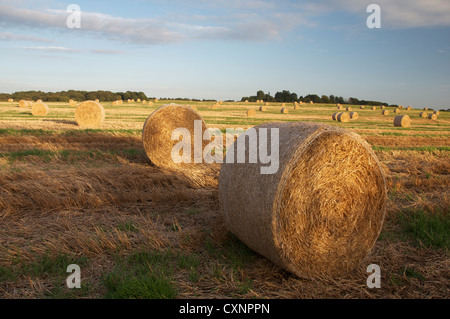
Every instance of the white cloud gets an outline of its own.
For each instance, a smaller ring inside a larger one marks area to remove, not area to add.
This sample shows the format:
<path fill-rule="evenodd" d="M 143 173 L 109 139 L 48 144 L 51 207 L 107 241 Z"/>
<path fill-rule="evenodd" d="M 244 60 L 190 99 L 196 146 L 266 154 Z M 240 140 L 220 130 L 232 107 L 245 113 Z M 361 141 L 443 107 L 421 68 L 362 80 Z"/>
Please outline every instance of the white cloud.
<path fill-rule="evenodd" d="M 21 34 L 16 34 L 8 32 L 1 32 L 0 35 L 0 40 L 7 41 L 21 41 L 40 42 L 49 43 L 53 42 L 52 40 L 38 37 L 25 35 Z"/>

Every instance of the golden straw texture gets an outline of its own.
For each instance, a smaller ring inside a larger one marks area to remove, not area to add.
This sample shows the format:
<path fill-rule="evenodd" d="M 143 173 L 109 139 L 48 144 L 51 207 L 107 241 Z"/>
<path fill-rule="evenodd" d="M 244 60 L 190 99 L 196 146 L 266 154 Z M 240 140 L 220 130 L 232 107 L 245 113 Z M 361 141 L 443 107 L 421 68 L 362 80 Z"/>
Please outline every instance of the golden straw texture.
<path fill-rule="evenodd" d="M 88 100 L 81 103 L 76 107 L 75 112 L 75 119 L 79 126 L 83 127 L 92 128 L 100 128 L 105 118 L 105 111 L 103 107 L 100 103 L 93 101 Z"/>
<path fill-rule="evenodd" d="M 279 170 L 274 174 L 260 174 L 260 168 L 267 165 L 259 163 L 222 163 L 219 181 L 219 200 L 221 213 L 229 230 L 249 247 L 281 267 L 301 277 L 314 278 L 324 276 L 337 276 L 355 269 L 370 251 L 379 236 L 385 218 L 387 194 L 385 176 L 378 160 L 368 143 L 351 131 L 319 123 L 293 122 L 289 123 L 269 123 L 254 127 L 258 131 L 263 128 L 279 128 Z M 236 162 L 236 143 L 246 135 L 241 135 L 234 144 Z M 271 149 L 270 139 L 267 149 Z"/>

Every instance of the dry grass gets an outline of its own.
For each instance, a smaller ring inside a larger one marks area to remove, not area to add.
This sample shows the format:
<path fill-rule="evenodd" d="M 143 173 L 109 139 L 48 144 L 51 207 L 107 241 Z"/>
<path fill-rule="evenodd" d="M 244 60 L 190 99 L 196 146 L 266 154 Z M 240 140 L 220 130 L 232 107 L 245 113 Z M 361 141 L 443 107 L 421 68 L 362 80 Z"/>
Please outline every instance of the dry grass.
<path fill-rule="evenodd" d="M 0 270 L 0 297 L 7 298 L 104 298 L 108 291 L 104 283 L 105 274 L 112 273 L 121 261 L 142 253 L 151 254 L 176 253 L 199 261 L 187 267 L 174 264 L 174 271 L 166 275 L 177 291 L 177 298 L 447 298 L 450 273 L 448 250 L 425 245 L 407 234 L 398 220 L 399 216 L 413 210 L 422 210 L 448 218 L 450 203 L 450 159 L 447 151 L 407 151 L 401 147 L 449 146 L 448 120 L 444 111 L 437 122 L 420 118 L 417 110 L 411 110 L 415 128 L 403 130 L 392 126 L 392 118 L 386 118 L 369 110 L 360 112 L 365 123 L 353 127 L 372 145 L 385 147 L 376 153 L 387 176 L 388 189 L 387 216 L 381 234 L 371 252 L 354 271 L 335 279 L 305 280 L 290 274 L 263 257 L 252 252 L 229 232 L 219 212 L 218 185 L 218 168 L 174 172 L 153 166 L 146 157 L 141 141 L 142 125 L 153 109 L 145 105 L 108 108 L 112 104 L 105 103 L 108 115 L 101 130 L 85 131 L 73 122 L 74 108 L 60 108 L 61 103 L 48 103 L 54 113 L 67 114 L 67 120 L 55 118 L 34 120 L 29 111 L 4 103 L 1 110 L 29 116 L 20 118 L 4 117 L 0 122 Z M 197 104 L 201 114 L 214 127 L 252 127 L 254 119 L 245 120 L 242 115 L 243 104 L 235 108 L 226 102 L 220 107 L 224 110 L 208 111 L 209 102 Z M 65 267 L 60 276 L 48 270 L 62 253 L 73 260 L 86 259 L 82 264 L 82 290 L 76 294 L 63 287 L 66 278 Z M 329 118 L 336 106 L 317 106 L 317 110 L 326 110 L 322 116 L 308 111 L 317 105 L 306 105 L 298 114 L 294 110 L 289 116 L 294 121 L 305 119 L 322 121 L 340 125 Z M 372 263 L 380 265 L 382 273 L 381 289 L 366 288 L 366 266 Z M 257 114 L 269 122 L 284 118 L 277 105 L 267 107 L 267 112 Z M 232 125 L 222 122 L 222 116 L 239 119 L 242 123 Z M 49 256 L 51 263 L 40 264 L 43 256 Z M 44 270 L 27 272 L 33 266 Z"/>

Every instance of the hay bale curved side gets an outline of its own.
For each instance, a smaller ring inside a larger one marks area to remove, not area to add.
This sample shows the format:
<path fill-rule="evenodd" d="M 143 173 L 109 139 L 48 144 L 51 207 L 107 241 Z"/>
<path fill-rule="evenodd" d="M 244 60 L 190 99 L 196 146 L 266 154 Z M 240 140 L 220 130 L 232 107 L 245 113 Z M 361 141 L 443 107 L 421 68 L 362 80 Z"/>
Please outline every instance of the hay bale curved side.
<path fill-rule="evenodd" d="M 382 111 L 382 115 L 389 115 L 389 110 L 385 109 L 383 110 Z"/>
<path fill-rule="evenodd" d="M 437 120 L 437 114 L 433 113 L 428 115 L 428 119 Z"/>
<path fill-rule="evenodd" d="M 77 123 L 80 127 L 93 128 L 97 128 L 101 126 L 105 118 L 105 110 L 101 104 L 94 101 L 89 100 L 81 103 L 76 107 L 75 112 L 75 119 Z"/>
<path fill-rule="evenodd" d="M 211 141 L 202 140 L 203 135 L 207 129 L 207 126 L 200 114 L 196 111 L 186 106 L 175 104 L 169 104 L 160 107 L 150 114 L 144 124 L 142 134 L 142 141 L 146 155 L 151 162 L 158 167 L 167 168 L 178 168 L 182 166 L 189 166 L 189 163 L 175 163 L 172 159 L 172 150 L 175 145 L 179 143 L 179 140 L 172 140 L 172 133 L 177 129 L 184 128 L 189 130 L 191 143 L 190 147 L 191 151 L 191 158 L 190 163 L 195 166 L 194 149 L 194 136 L 195 120 L 200 120 L 202 125 L 201 139 L 202 149 Z"/>
<path fill-rule="evenodd" d="M 32 103 L 31 101 L 25 100 L 20 100 L 18 104 L 19 107 L 22 108 L 31 107 Z"/>
<path fill-rule="evenodd" d="M 336 112 L 332 114 L 332 118 L 333 120 L 337 120 L 337 115 L 341 112 Z"/>
<path fill-rule="evenodd" d="M 282 114 L 286 114 L 290 112 L 289 111 L 287 108 L 282 108 L 281 111 Z"/>
<path fill-rule="evenodd" d="M 237 163 L 236 146 L 241 138 L 245 138 L 246 134 L 242 134 L 233 145 L 235 152 L 233 164 L 227 160 L 222 164 L 219 180 L 219 200 L 221 213 L 229 230 L 250 248 L 280 266 L 301 277 L 312 278 L 324 275 L 336 276 L 354 269 L 369 252 L 379 236 L 385 217 L 387 193 L 384 173 L 376 156 L 367 142 L 354 133 L 340 128 L 318 123 L 293 122 L 289 123 L 269 123 L 254 127 L 257 132 L 263 128 L 279 128 L 279 168 L 274 174 L 261 174 L 260 169 L 268 164 L 254 163 Z M 268 150 L 272 147 L 269 137 Z M 249 143 L 246 143 L 246 153 L 249 149 Z"/>
<path fill-rule="evenodd" d="M 248 117 L 252 117 L 256 116 L 256 110 L 252 109 L 248 109 L 246 113 L 247 118 Z"/>
<path fill-rule="evenodd" d="M 261 112 L 266 111 L 266 107 L 264 106 L 260 106 L 259 109 L 259 111 L 263 111 Z"/>
<path fill-rule="evenodd" d="M 42 102 L 35 102 L 37 103 L 33 103 L 31 108 L 31 112 L 33 116 L 44 116 L 48 114 L 49 112 L 49 108 L 47 104 Z"/>
<path fill-rule="evenodd" d="M 425 118 L 428 116 L 426 112 L 421 112 L 419 115 L 420 117 Z"/>
<path fill-rule="evenodd" d="M 409 116 L 407 115 L 397 115 L 394 119 L 394 123 L 393 121 L 394 126 L 399 127 L 410 127 L 410 125 L 411 121 Z"/>

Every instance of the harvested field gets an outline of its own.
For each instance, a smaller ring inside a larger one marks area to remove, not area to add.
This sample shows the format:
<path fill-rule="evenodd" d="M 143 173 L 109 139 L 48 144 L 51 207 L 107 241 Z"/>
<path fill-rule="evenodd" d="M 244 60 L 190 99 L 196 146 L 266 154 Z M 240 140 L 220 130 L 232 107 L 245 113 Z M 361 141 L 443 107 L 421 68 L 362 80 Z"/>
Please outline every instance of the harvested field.
<path fill-rule="evenodd" d="M 288 114 L 280 114 L 280 104 L 271 103 L 254 118 L 245 116 L 250 104 L 225 102 L 211 109 L 211 102 L 190 102 L 211 129 L 241 128 L 245 129 L 269 122 L 317 122 L 347 129 L 358 134 L 369 143 L 380 162 L 386 178 L 388 190 L 386 219 L 380 234 L 372 250 L 352 272 L 334 278 L 326 277 L 314 280 L 303 279 L 283 269 L 251 250 L 227 229 L 219 210 L 218 183 L 219 165 L 210 168 L 203 166 L 191 171 L 175 171 L 157 167 L 148 160 L 142 142 L 142 128 L 149 115 L 160 106 L 173 102 L 182 105 L 184 101 L 153 100 L 153 105 L 102 102 L 106 116 L 100 129 L 84 129 L 75 123 L 75 108 L 66 103 L 45 102 L 51 111 L 45 116 L 34 117 L 29 108 L 18 108 L 16 103 L 0 102 L 0 268 L 0 298 L 145 298 L 149 295 L 128 295 L 119 291 L 133 290 L 135 281 L 156 280 L 166 288 L 152 291 L 153 297 L 170 298 L 283 298 L 448 298 L 450 271 L 448 254 L 450 221 L 450 114 L 442 110 L 436 120 L 419 117 L 422 110 L 412 109 L 407 111 L 412 120 L 410 127 L 393 127 L 395 112 L 385 115 L 368 107 L 358 110 L 359 120 L 345 123 L 334 121 L 330 115 L 336 112 L 336 104 L 304 104 L 301 109 L 290 108 Z M 82 270 L 82 288 L 70 290 L 65 285 L 67 264 L 79 264 Z M 368 264 L 378 264 L 381 268 L 381 289 L 371 289 L 366 286 Z"/>

